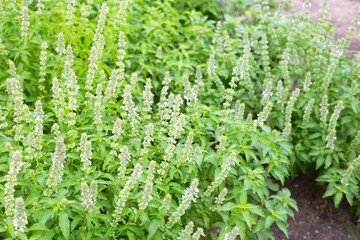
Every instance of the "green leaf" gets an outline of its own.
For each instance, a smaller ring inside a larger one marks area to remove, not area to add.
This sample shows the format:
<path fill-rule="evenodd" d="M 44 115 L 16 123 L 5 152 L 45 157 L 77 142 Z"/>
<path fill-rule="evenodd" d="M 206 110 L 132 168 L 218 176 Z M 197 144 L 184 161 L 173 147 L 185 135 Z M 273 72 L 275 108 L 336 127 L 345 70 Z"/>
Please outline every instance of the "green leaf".
<path fill-rule="evenodd" d="M 244 186 L 242 190 L 243 191 L 248 191 L 246 190 L 251 189 L 253 184 L 252 183 L 249 179 L 245 178 L 244 181 Z"/>
<path fill-rule="evenodd" d="M 52 240 L 52 238 L 46 236 L 40 235 L 39 234 L 37 235 L 31 236 L 30 240 Z"/>
<path fill-rule="evenodd" d="M 130 232 L 132 231 L 127 230 L 127 235 L 129 239 L 130 240 L 136 240 L 134 233 Z"/>
<path fill-rule="evenodd" d="M 240 203 L 241 205 L 245 205 L 247 202 L 247 191 L 242 191 L 240 194 Z"/>
<path fill-rule="evenodd" d="M 44 224 L 51 218 L 52 212 L 50 209 L 44 209 L 46 210 L 42 211 L 42 213 L 40 221 L 43 225 Z"/>
<path fill-rule="evenodd" d="M 298 211 L 298 209 L 296 201 L 293 199 L 289 199 L 288 202 L 289 205 L 297 211 Z"/>
<path fill-rule="evenodd" d="M 68 153 L 67 155 L 66 153 L 67 158 L 74 159 L 78 159 L 79 157 L 79 155 L 77 154 L 72 153 Z"/>
<path fill-rule="evenodd" d="M 269 126 L 265 125 L 264 125 L 261 127 L 262 129 L 263 130 L 268 134 L 270 135 L 271 133 L 271 128 Z"/>
<path fill-rule="evenodd" d="M 58 188 L 62 188 L 72 186 L 79 184 L 80 184 L 78 179 L 67 179 L 63 181 L 58 185 Z"/>
<path fill-rule="evenodd" d="M 355 233 L 354 232 L 348 225 L 349 224 L 346 224 L 345 222 L 343 223 L 346 228 L 353 238 L 354 239 L 358 240 L 357 234 Z"/>
<path fill-rule="evenodd" d="M 42 223 L 36 223 L 30 227 L 29 230 L 30 231 L 45 231 L 49 232 L 49 229 Z"/>
<path fill-rule="evenodd" d="M 311 156 L 316 156 L 320 154 L 322 152 L 318 149 L 314 149 L 309 152 L 311 153 L 307 153 Z"/>
<path fill-rule="evenodd" d="M 220 210 L 223 211 L 229 211 L 237 207 L 236 206 L 233 202 L 228 202 L 226 203 L 222 206 L 221 206 Z"/>
<path fill-rule="evenodd" d="M 282 147 L 290 154 L 292 153 L 292 145 L 287 142 L 279 142 L 278 144 Z"/>
<path fill-rule="evenodd" d="M 323 194 L 322 198 L 324 198 L 334 195 L 338 190 L 334 187 L 329 187 L 325 190 L 327 191 Z"/>
<path fill-rule="evenodd" d="M 284 175 L 283 169 L 279 168 L 275 168 L 277 169 L 274 169 L 273 173 L 276 178 L 281 181 L 282 185 L 284 185 L 285 177 L 285 173 Z"/>
<path fill-rule="evenodd" d="M 265 221 L 262 217 L 262 219 L 259 219 L 259 221 L 257 221 L 255 228 L 253 230 L 254 233 L 256 233 L 260 231 L 263 231 L 264 229 L 264 225 Z"/>
<path fill-rule="evenodd" d="M 152 239 L 153 236 L 156 232 L 160 226 L 161 225 L 161 221 L 159 220 L 152 220 L 149 226 L 149 230 L 148 228 L 149 234 L 147 235 L 147 239 Z"/>
<path fill-rule="evenodd" d="M 79 216 L 75 216 L 73 220 L 71 222 L 71 230 L 69 231 L 73 231 L 78 224 L 80 220 L 83 220 L 83 217 L 78 215 Z"/>
<path fill-rule="evenodd" d="M 64 212 L 60 212 L 59 215 L 59 225 L 62 233 L 65 239 L 69 239 L 70 231 L 70 222 L 68 216 L 68 214 Z"/>
<path fill-rule="evenodd" d="M 263 217 L 265 216 L 261 208 L 258 206 L 251 204 L 247 204 L 248 208 L 250 211 L 250 212 L 258 215 Z"/>
<path fill-rule="evenodd" d="M 317 132 L 319 133 L 314 133 L 309 135 L 308 138 L 308 139 L 312 140 L 310 139 L 315 139 L 321 137 L 322 135 L 322 133 L 321 133 Z"/>
<path fill-rule="evenodd" d="M 323 156 L 319 156 L 321 157 L 317 158 L 316 163 L 316 170 L 320 168 L 324 163 L 324 157 Z"/>
<path fill-rule="evenodd" d="M 200 156 L 195 156 L 195 160 L 198 166 L 201 167 L 202 163 L 204 158 L 203 155 L 198 155 Z"/>
<path fill-rule="evenodd" d="M 343 192 L 340 191 L 336 193 L 334 199 L 334 204 L 336 208 L 339 206 L 343 197 Z"/>
<path fill-rule="evenodd" d="M 348 202 L 351 207 L 353 205 L 353 201 L 354 195 L 352 194 L 348 194 L 346 193 L 345 195 Z"/>
<path fill-rule="evenodd" d="M 328 155 L 325 160 L 325 169 L 329 168 L 331 166 L 332 160 L 332 159 L 331 155 Z"/>
<path fill-rule="evenodd" d="M 244 210 L 241 212 L 244 218 L 244 220 L 248 226 L 250 230 L 252 229 L 252 225 L 251 216 L 249 211 L 245 209 L 246 210 Z"/>
<path fill-rule="evenodd" d="M 272 149 L 274 149 L 274 143 L 267 137 L 263 135 L 257 134 L 256 136 L 255 134 L 254 140 L 258 140 L 256 141 L 260 142 L 266 146 Z"/>
<path fill-rule="evenodd" d="M 246 226 L 244 222 L 240 222 L 242 223 L 237 224 L 240 230 L 239 234 L 241 239 L 241 240 L 245 240 L 246 238 Z"/>
<path fill-rule="evenodd" d="M 288 239 L 288 231 L 286 227 L 285 223 L 284 223 L 280 221 L 276 221 L 276 224 L 279 228 L 286 236 Z"/>
<path fill-rule="evenodd" d="M 17 232 L 17 236 L 16 234 L 17 238 L 15 239 L 19 239 L 26 240 L 28 239 L 25 233 L 21 232 Z"/>
<path fill-rule="evenodd" d="M 267 216 L 265 220 L 265 224 L 264 225 L 265 229 L 271 228 L 270 227 L 273 223 L 274 222 L 274 218 L 271 216 Z"/>
<path fill-rule="evenodd" d="M 143 224 L 147 223 L 149 220 L 149 218 L 147 212 L 143 212 L 140 216 L 140 219 Z"/>
<path fill-rule="evenodd" d="M 346 116 L 342 118 L 341 121 L 341 125 L 348 123 L 354 120 L 352 116 Z"/>

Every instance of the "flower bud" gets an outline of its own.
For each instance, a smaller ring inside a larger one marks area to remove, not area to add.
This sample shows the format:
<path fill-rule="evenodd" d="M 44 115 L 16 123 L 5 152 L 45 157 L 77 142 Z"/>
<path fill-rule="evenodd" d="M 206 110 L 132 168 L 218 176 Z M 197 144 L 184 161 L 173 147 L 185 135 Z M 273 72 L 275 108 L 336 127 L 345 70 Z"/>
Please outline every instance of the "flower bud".
<path fill-rule="evenodd" d="M 239 120 L 243 120 L 244 116 L 245 108 L 245 104 L 240 102 L 241 101 L 237 100 L 235 106 L 235 118 Z"/>
<path fill-rule="evenodd" d="M 58 36 L 57 46 L 55 50 L 60 56 L 61 56 L 65 54 L 66 54 L 65 46 L 65 42 L 63 33 L 61 31 Z"/>
<path fill-rule="evenodd" d="M 169 220 L 166 224 L 165 226 L 167 229 L 171 229 L 175 223 L 176 223 L 180 220 L 181 216 L 185 214 L 186 210 L 190 207 L 192 201 L 196 202 L 197 195 L 199 191 L 198 186 L 199 182 L 197 178 L 195 178 L 190 185 L 185 191 L 183 195 L 182 196 L 182 200 L 180 204 L 174 213 L 170 216 Z"/>
<path fill-rule="evenodd" d="M 304 83 L 304 90 L 305 92 L 309 92 L 310 91 L 310 87 L 312 83 L 311 80 L 311 74 L 309 71 L 306 75 Z"/>
<path fill-rule="evenodd" d="M 348 181 L 349 179 L 352 175 L 354 170 L 360 166 L 360 156 L 357 157 L 357 158 L 353 160 L 345 172 L 341 180 L 341 183 L 346 185 L 347 187 L 348 185 Z"/>
<path fill-rule="evenodd" d="M 170 208 L 171 198 L 172 200 L 171 194 L 167 194 L 164 199 L 161 207 L 160 208 L 160 209 L 164 209 L 163 208 L 167 210 L 168 212 Z"/>
<path fill-rule="evenodd" d="M 193 234 L 192 238 L 193 240 L 197 240 L 200 239 L 201 236 L 205 236 L 204 232 L 202 228 L 198 228 L 196 232 Z"/>
<path fill-rule="evenodd" d="M 179 235 L 181 235 L 176 239 L 183 240 L 189 240 L 192 234 L 194 229 L 194 225 L 193 221 L 190 221 L 185 227 Z"/>
<path fill-rule="evenodd" d="M 50 195 L 52 191 L 50 189 L 52 189 L 56 187 L 62 180 L 64 166 L 64 162 L 66 155 L 66 147 L 64 143 L 64 138 L 63 138 L 59 136 L 54 140 L 56 140 L 56 144 L 55 151 L 54 155 L 52 159 L 52 165 L 50 169 L 50 173 L 46 183 L 49 189 L 48 191 L 45 192 L 45 195 Z"/>
<path fill-rule="evenodd" d="M 30 25 L 28 11 L 28 6 L 24 4 L 21 7 L 21 21 L 22 19 L 21 26 L 21 36 L 22 38 L 26 38 L 28 34 L 28 29 Z"/>
<path fill-rule="evenodd" d="M 246 123 L 248 123 L 252 122 L 252 114 L 250 113 L 248 113 L 246 121 Z"/>
<path fill-rule="evenodd" d="M 92 180 L 92 181 L 89 188 L 88 184 L 85 182 L 81 183 L 81 193 L 83 200 L 82 205 L 86 211 L 87 211 L 90 213 L 92 212 L 94 208 L 96 203 L 97 189 L 97 182 L 96 180 Z"/>
<path fill-rule="evenodd" d="M 201 66 L 197 66 L 196 69 L 195 80 L 196 78 L 195 83 L 200 87 L 204 86 L 203 78 L 201 70 Z"/>
<path fill-rule="evenodd" d="M 116 207 L 114 212 L 112 216 L 113 216 L 113 220 L 111 224 L 114 228 L 117 225 L 120 220 L 120 215 L 124 209 L 126 201 L 130 193 L 130 192 L 134 187 L 138 180 L 141 176 L 142 172 L 142 168 L 140 164 L 138 163 L 137 163 L 130 177 L 126 183 L 124 187 L 119 194 L 118 199 L 116 202 Z"/>
<path fill-rule="evenodd" d="M 254 128 L 256 128 L 256 126 L 261 126 L 259 127 L 263 126 L 264 122 L 266 121 L 269 116 L 271 112 L 272 106 L 273 106 L 272 102 L 269 101 L 265 107 L 264 107 L 263 111 L 258 114 L 258 119 L 254 121 Z"/>
<path fill-rule="evenodd" d="M 292 124 L 290 123 L 288 123 L 283 130 L 282 135 L 284 138 L 289 138 L 291 134 L 291 132 Z"/>
<path fill-rule="evenodd" d="M 240 231 L 238 227 L 234 227 L 231 232 L 225 234 L 224 239 L 225 240 L 235 240 L 239 234 Z"/>
<path fill-rule="evenodd" d="M 95 100 L 94 107 L 94 114 L 95 112 L 94 122 L 95 124 L 100 125 L 102 122 L 101 106 L 101 102 L 97 100 L 96 102 Z"/>
<path fill-rule="evenodd" d="M 284 123 L 285 127 L 290 123 L 291 123 L 291 119 L 294 105 L 298 96 L 299 96 L 300 91 L 298 87 L 292 94 L 289 101 L 288 102 L 285 112 L 285 119 Z"/>
<path fill-rule="evenodd" d="M 228 157 L 226 161 L 221 167 L 221 171 L 219 174 L 207 189 L 204 193 L 203 196 L 206 197 L 210 196 L 213 191 L 226 179 L 230 171 L 233 164 L 235 164 L 236 155 L 237 154 L 233 151 Z"/>
<path fill-rule="evenodd" d="M 303 119 L 303 124 L 305 125 L 309 122 L 311 113 L 313 109 L 315 103 L 315 99 L 313 97 L 308 103 L 307 107 L 305 109 Z"/>
<path fill-rule="evenodd" d="M 271 96 L 272 96 L 273 92 L 272 94 L 272 81 L 273 80 L 269 79 L 265 81 L 264 86 L 265 84 L 264 90 L 262 94 L 263 98 L 262 99 L 263 103 L 265 103 L 269 101 Z"/>
<path fill-rule="evenodd" d="M 151 113 L 152 109 L 153 99 L 154 95 L 151 91 L 152 87 L 151 80 L 149 77 L 146 81 L 145 89 L 143 92 L 143 107 L 142 111 L 145 119 L 149 119 L 150 118 L 149 114 Z"/>
<path fill-rule="evenodd" d="M 144 210 L 148 205 L 152 198 L 153 198 L 151 194 L 153 188 L 153 184 L 154 172 L 156 164 L 156 162 L 155 161 L 151 161 L 149 166 L 148 175 L 146 182 L 145 188 L 144 189 L 143 196 L 139 205 L 139 209 Z"/>
<path fill-rule="evenodd" d="M 5 177 L 6 183 L 5 182 L 4 197 L 5 213 L 8 217 L 12 217 L 14 215 L 15 211 L 14 199 L 15 187 L 17 184 L 17 176 L 20 171 L 21 167 L 25 164 L 22 161 L 23 156 L 22 155 L 22 151 L 18 150 L 17 151 L 13 151 L 10 155 L 12 160 L 11 161 L 9 168 L 8 173 Z"/>
<path fill-rule="evenodd" d="M 26 228 L 26 224 L 28 223 L 27 218 L 27 216 L 25 210 L 25 206 L 24 201 L 22 197 L 20 197 L 15 199 L 15 212 L 13 222 L 14 227 L 16 232 L 24 232 Z"/>
<path fill-rule="evenodd" d="M 90 141 L 86 141 L 84 147 L 84 149 L 80 156 L 83 164 L 83 168 L 87 175 L 88 172 L 89 174 L 90 168 L 91 164 L 92 165 L 91 161 L 92 155 L 91 147 L 91 143 Z"/>
<path fill-rule="evenodd" d="M 118 175 L 121 180 L 125 175 L 126 166 L 130 160 L 131 157 L 129 151 L 128 152 L 128 147 L 125 145 L 121 148 L 119 156 L 120 167 L 118 169 Z"/>
<path fill-rule="evenodd" d="M 220 193 L 216 198 L 215 196 L 215 203 L 221 205 L 224 201 L 226 197 L 227 192 L 228 192 L 227 188 L 223 188 Z"/>

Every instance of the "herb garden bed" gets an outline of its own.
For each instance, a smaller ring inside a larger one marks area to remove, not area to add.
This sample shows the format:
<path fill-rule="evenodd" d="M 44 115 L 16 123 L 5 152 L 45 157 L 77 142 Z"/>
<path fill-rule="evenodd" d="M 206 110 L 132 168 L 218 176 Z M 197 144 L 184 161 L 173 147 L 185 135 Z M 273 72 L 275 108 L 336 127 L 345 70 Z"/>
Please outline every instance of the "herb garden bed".
<path fill-rule="evenodd" d="M 295 213 L 295 222 L 291 218 L 287 224 L 290 240 L 305 239 L 309 240 L 322 239 L 335 240 L 356 239 L 353 234 L 359 238 L 360 236 L 357 231 L 356 227 L 357 221 L 357 217 L 349 212 L 350 206 L 345 202 L 340 205 L 339 208 L 334 208 L 332 199 L 323 199 L 322 197 L 326 189 L 322 186 L 314 184 L 314 178 L 301 174 L 296 176 L 293 180 L 289 179 L 285 185 L 291 192 L 298 205 L 299 211 Z M 273 230 L 277 240 L 286 239 L 286 236 L 278 229 L 274 225 Z"/>
<path fill-rule="evenodd" d="M 245 0 L 224 1 L 210 0 L 94 0 L 66 0 L 60 1 L 28 0 L 0 1 L 0 237 L 5 239 L 60 240 L 93 239 L 166 239 L 195 240 L 274 239 L 281 232 L 294 238 L 325 234 L 323 227 L 339 227 L 337 237 L 348 237 L 340 228 L 339 221 L 354 229 L 354 224 L 329 206 L 342 209 L 348 201 L 356 215 L 360 217 L 360 150 L 360 62 L 346 58 L 345 54 L 360 22 L 360 12 L 356 14 L 344 39 L 335 41 L 336 33 L 329 19 L 329 8 L 325 0 L 318 20 L 310 20 L 310 0 L 305 0 L 305 12 L 296 12 L 290 19 L 283 16 L 289 1 Z M 295 196 L 301 209 L 297 215 L 299 224 L 316 222 L 301 220 L 306 216 L 313 220 L 327 218 L 328 224 L 317 223 L 319 228 L 295 233 L 291 220 L 298 209 Z M 318 172 L 315 181 L 322 186 L 309 189 L 308 179 L 289 181 L 291 175 Z"/>

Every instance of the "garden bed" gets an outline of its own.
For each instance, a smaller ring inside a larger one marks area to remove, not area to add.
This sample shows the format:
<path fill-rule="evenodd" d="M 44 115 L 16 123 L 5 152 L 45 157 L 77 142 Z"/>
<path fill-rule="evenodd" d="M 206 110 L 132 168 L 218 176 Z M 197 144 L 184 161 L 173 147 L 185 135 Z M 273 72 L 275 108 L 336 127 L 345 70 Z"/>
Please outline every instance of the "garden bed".
<path fill-rule="evenodd" d="M 356 234 L 356 222 L 357 218 L 349 213 L 349 206 L 345 201 L 336 209 L 331 198 L 327 198 L 323 199 L 322 196 L 326 190 L 325 186 L 319 186 L 315 184 L 315 179 L 306 175 L 298 175 L 295 179 L 286 181 L 285 186 L 287 188 L 291 191 L 293 197 L 297 202 L 299 211 L 295 213 L 295 221 L 290 219 L 287 224 L 290 240 L 305 239 L 311 240 L 316 239 L 342 240 L 347 239 L 356 239 L 348 229 L 349 227 L 354 234 Z M 273 226 L 272 229 L 274 232 L 276 240 L 286 239 L 286 237 L 280 230 Z M 358 239 L 360 236 L 357 232 Z"/>

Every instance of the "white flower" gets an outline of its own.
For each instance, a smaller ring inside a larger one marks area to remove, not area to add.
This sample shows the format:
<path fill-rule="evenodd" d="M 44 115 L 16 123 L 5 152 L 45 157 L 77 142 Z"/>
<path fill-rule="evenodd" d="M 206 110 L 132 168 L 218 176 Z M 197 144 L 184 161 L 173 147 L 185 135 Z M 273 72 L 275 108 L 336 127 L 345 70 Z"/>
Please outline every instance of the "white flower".
<path fill-rule="evenodd" d="M 27 216 L 25 210 L 25 206 L 24 201 L 22 197 L 18 197 L 20 198 L 15 199 L 15 212 L 13 220 L 13 224 L 15 228 L 15 231 L 24 232 L 26 228 L 26 224 L 28 223 L 27 218 Z"/>

